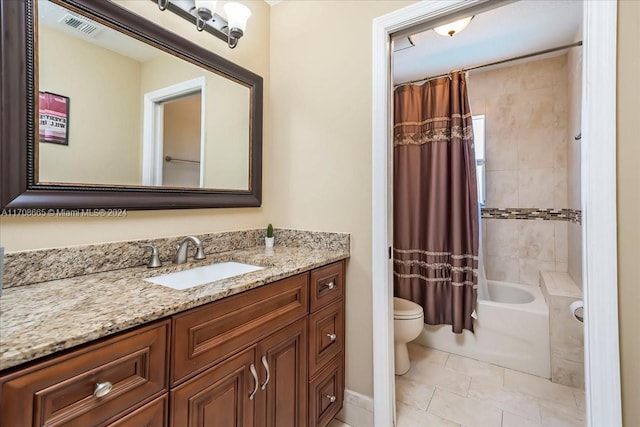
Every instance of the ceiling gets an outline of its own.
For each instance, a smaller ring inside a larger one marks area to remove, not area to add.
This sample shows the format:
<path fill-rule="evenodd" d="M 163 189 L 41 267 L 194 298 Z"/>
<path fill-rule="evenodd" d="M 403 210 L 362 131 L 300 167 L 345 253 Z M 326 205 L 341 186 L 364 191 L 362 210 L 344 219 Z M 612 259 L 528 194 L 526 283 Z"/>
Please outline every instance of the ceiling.
<path fill-rule="evenodd" d="M 582 22 L 582 2 L 575 0 L 522 0 L 476 15 L 464 31 L 452 37 L 438 35 L 432 29 L 410 36 L 415 46 L 394 53 L 394 84 L 445 73 L 462 68 L 506 59 L 568 44 L 575 41 Z"/>
<path fill-rule="evenodd" d="M 90 43 L 100 46 L 140 62 L 144 62 L 157 56 L 163 53 L 162 51 L 121 33 L 75 13 L 71 13 L 66 9 L 49 1 L 38 1 L 38 24 L 42 25 L 78 38 Z M 63 23 L 62 21 L 67 14 L 72 16 L 97 27 L 97 28 L 90 36 Z"/>

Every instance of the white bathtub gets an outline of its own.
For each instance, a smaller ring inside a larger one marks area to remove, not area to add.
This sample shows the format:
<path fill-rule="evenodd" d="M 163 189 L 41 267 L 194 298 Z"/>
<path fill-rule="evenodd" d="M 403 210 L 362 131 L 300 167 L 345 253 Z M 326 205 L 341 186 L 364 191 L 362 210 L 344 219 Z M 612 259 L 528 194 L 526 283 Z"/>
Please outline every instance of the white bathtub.
<path fill-rule="evenodd" d="M 425 346 L 483 361 L 546 378 L 550 378 L 549 310 L 539 286 L 522 285 L 488 280 L 489 300 L 479 300 L 477 307 L 478 319 L 474 323 L 475 334 L 465 330 L 462 334 L 452 334 L 450 325 L 425 325 L 424 330 L 415 342 Z"/>

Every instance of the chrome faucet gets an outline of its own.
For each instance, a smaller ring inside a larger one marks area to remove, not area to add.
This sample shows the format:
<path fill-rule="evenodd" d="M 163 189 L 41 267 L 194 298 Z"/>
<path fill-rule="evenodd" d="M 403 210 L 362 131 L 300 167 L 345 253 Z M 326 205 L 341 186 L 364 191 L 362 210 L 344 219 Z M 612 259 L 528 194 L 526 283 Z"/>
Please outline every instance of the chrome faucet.
<path fill-rule="evenodd" d="M 187 251 L 189 242 L 193 243 L 196 249 L 196 253 L 194 257 L 195 260 L 200 260 L 205 259 L 204 249 L 201 240 L 194 236 L 186 236 L 176 247 L 177 251 L 174 260 L 174 264 L 181 264 L 186 263 L 187 257 Z"/>

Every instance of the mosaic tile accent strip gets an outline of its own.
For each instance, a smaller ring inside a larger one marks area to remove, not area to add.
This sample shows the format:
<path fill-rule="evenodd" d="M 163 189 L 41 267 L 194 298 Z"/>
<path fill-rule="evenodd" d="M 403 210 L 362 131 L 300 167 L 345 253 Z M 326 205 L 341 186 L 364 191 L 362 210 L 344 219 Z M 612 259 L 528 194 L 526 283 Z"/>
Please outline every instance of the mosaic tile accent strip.
<path fill-rule="evenodd" d="M 68 247 L 14 252 L 5 254 L 5 260 L 3 280 L 3 288 L 18 286 L 134 267 L 145 265 L 149 258 L 149 252 L 141 247 L 152 243 L 157 247 L 163 264 L 171 263 L 177 245 L 185 236 L 175 236 L 152 239 L 147 239 Z M 279 229 L 275 229 L 276 245 L 287 247 L 302 247 L 312 249 L 334 250 L 348 252 L 350 247 L 350 235 L 346 233 L 333 233 Z M 265 229 L 253 229 L 195 235 L 202 241 L 206 255 L 260 246 L 264 246 Z M 195 249 L 190 245 L 188 257 L 194 256 Z"/>
<path fill-rule="evenodd" d="M 566 221 L 578 224 L 581 224 L 581 211 L 573 209 L 554 209 L 532 208 L 481 208 L 482 218 L 503 219 L 513 219 L 534 220 L 538 219 L 547 220 L 555 220 Z"/>

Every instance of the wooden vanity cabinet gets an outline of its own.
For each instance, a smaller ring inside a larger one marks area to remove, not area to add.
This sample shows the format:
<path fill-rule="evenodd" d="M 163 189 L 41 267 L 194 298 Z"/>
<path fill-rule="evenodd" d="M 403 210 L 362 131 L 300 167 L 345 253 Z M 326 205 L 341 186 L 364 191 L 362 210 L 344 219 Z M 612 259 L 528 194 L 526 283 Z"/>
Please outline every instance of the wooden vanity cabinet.
<path fill-rule="evenodd" d="M 62 426 L 105 426 L 120 420 L 126 414 L 166 394 L 168 385 L 166 366 L 170 323 L 165 320 L 108 338 L 85 347 L 31 366 L 13 373 L 0 377 L 0 425 L 9 427 Z"/>
<path fill-rule="evenodd" d="M 124 332 L 22 369 L 0 375 L 0 426 L 21 427 L 49 426 L 223 427 L 325 427 L 342 407 L 344 385 L 344 261 L 339 262 L 288 278 L 177 314 L 169 318 Z M 112 389 L 101 397 L 96 385 L 109 382 Z"/>
<path fill-rule="evenodd" d="M 305 427 L 307 415 L 307 355 L 308 273 L 304 273 L 174 316 L 173 321 L 174 329 L 173 376 L 176 386 L 172 391 L 171 417 L 173 426 L 295 427 Z"/>
<path fill-rule="evenodd" d="M 309 417 L 308 422 L 308 427 L 325 427 L 338 413 L 342 409 L 344 396 L 344 350 L 345 342 L 344 287 L 345 263 L 341 261 L 311 271 L 310 298 L 311 312 L 309 318 L 309 361 L 308 365 L 309 375 L 308 404 Z"/>
<path fill-rule="evenodd" d="M 173 316 L 173 334 L 171 368 L 171 386 L 177 385 L 221 361 L 230 355 L 251 344 L 257 343 L 261 339 L 298 319 L 306 316 L 308 312 L 308 272 L 291 277 L 196 308 Z"/>
<path fill-rule="evenodd" d="M 171 426 L 203 427 L 207 426 L 252 427 L 267 427 L 306 426 L 306 321 L 304 317 L 291 325 L 215 365 L 209 369 L 171 390 Z"/>

